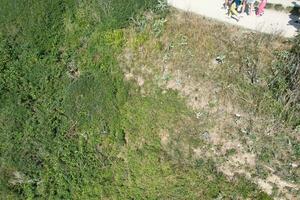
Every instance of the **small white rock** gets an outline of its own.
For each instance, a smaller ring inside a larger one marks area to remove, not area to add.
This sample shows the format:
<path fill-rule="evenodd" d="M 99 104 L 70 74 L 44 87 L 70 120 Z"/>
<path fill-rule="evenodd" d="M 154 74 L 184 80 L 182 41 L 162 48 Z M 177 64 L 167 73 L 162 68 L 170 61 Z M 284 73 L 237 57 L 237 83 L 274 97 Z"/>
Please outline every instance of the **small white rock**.
<path fill-rule="evenodd" d="M 298 166 L 299 165 L 295 163 L 291 163 L 291 165 L 293 168 L 297 168 Z"/>
<path fill-rule="evenodd" d="M 241 115 L 237 113 L 234 115 L 239 118 L 241 117 Z"/>

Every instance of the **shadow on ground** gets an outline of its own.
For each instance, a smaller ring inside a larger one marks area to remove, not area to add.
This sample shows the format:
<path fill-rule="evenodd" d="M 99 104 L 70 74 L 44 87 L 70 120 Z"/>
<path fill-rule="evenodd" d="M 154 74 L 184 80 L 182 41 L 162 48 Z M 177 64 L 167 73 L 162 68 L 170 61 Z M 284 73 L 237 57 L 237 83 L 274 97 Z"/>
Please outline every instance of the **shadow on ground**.
<path fill-rule="evenodd" d="M 289 14 L 290 19 L 289 24 L 293 26 L 297 29 L 297 32 L 299 32 L 300 28 L 300 5 L 298 3 L 294 2 L 292 2 L 294 6 L 292 10 L 290 12 L 290 16 Z"/>

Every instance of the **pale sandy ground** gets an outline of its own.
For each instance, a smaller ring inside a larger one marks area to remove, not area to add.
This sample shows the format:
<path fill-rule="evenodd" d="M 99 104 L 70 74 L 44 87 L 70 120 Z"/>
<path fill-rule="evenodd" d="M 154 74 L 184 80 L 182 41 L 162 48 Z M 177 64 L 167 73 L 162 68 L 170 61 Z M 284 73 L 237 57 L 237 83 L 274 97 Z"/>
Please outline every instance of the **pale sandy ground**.
<path fill-rule="evenodd" d="M 191 12 L 214 19 L 224 22 L 240 26 L 249 29 L 261 32 L 272 34 L 279 34 L 285 37 L 292 37 L 296 36 L 299 32 L 300 28 L 300 23 L 296 23 L 296 21 L 299 21 L 299 17 L 290 15 L 289 13 L 272 10 L 266 10 L 264 15 L 260 17 L 254 16 L 245 16 L 241 18 L 239 22 L 238 22 L 232 18 L 230 18 L 225 14 L 228 12 L 222 9 L 223 0 L 168 0 L 168 4 L 176 8 L 186 11 Z"/>

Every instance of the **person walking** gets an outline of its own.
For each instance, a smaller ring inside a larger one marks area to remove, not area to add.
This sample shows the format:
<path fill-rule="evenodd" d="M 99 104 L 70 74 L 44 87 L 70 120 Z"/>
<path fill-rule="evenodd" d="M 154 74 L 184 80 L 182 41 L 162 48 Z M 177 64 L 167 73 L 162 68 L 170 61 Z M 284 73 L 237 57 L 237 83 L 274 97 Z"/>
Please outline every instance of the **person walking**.
<path fill-rule="evenodd" d="M 262 16 L 264 14 L 264 10 L 266 6 L 267 2 L 267 0 L 261 0 L 260 5 L 259 3 L 258 9 L 256 13 L 257 16 Z"/>
<path fill-rule="evenodd" d="M 248 13 L 250 16 L 254 15 L 254 3 L 257 1 L 255 0 L 243 0 L 243 2 L 241 14 L 243 15 L 245 13 L 246 7 L 248 7 L 247 10 L 248 8 Z"/>
<path fill-rule="evenodd" d="M 229 18 L 230 17 L 232 17 L 238 21 L 240 20 L 240 16 L 237 10 L 237 9 L 241 3 L 241 0 L 233 0 L 230 5 L 228 11 Z"/>
<path fill-rule="evenodd" d="M 223 3 L 223 7 L 226 11 L 228 8 L 228 4 L 229 4 L 228 0 L 225 0 L 224 5 Z"/>

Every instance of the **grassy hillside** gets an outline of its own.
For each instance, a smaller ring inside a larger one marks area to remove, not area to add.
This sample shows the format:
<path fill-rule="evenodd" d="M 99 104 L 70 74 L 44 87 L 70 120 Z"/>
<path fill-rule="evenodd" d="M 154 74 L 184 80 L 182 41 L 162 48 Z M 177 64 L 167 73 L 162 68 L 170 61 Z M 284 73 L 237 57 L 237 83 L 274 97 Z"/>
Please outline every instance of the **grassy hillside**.
<path fill-rule="evenodd" d="M 218 199 L 271 199 L 255 183 L 242 173 L 229 178 L 219 167 L 224 157 L 209 153 L 218 145 L 212 144 L 202 135 L 219 123 L 208 121 L 212 115 L 207 111 L 196 117 L 192 106 L 186 104 L 188 98 L 172 87 L 164 88 L 164 81 L 172 80 L 173 74 L 166 74 L 162 82 L 155 70 L 162 65 L 155 61 L 166 61 L 162 56 L 174 47 L 172 41 L 165 44 L 168 33 L 177 45 L 177 58 L 187 58 L 185 53 L 197 55 L 198 59 L 207 62 L 208 57 L 202 52 L 209 52 L 211 56 L 215 56 L 214 52 L 216 36 L 203 40 L 202 47 L 197 50 L 184 48 L 190 43 L 187 36 L 179 33 L 179 28 L 170 26 L 165 19 L 172 20 L 165 4 L 160 1 L 150 0 L 98 0 L 82 1 L 60 0 L 31 1 L 15 0 L 0 0 L 0 185 L 0 199 Z M 192 65 L 189 71 L 198 77 L 204 77 L 207 71 L 197 72 L 198 63 L 183 59 L 178 63 L 187 61 Z M 268 148 L 262 160 L 273 155 Z M 140 74 L 148 70 L 153 71 L 147 78 Z M 213 80 L 230 81 L 227 79 L 220 79 L 216 73 Z M 217 50 L 226 52 L 225 46 L 219 46 Z M 250 91 L 245 91 L 245 95 L 256 89 L 249 86 Z M 200 148 L 207 149 L 207 153 L 196 150 Z M 237 151 L 233 150 L 225 153 L 232 155 Z M 136 53 L 132 62 L 133 55 L 128 49 Z M 275 43 L 281 39 L 273 38 Z M 224 26 L 217 25 L 222 31 Z M 267 59 L 266 64 L 272 59 Z"/>
<path fill-rule="evenodd" d="M 128 38 L 123 52 L 119 59 L 126 78 L 134 81 L 142 87 L 141 94 L 150 95 L 157 86 L 166 92 L 170 90 L 178 92 L 184 99 L 189 108 L 193 110 L 195 121 L 187 120 L 179 126 L 181 131 L 186 130 L 185 137 L 190 136 L 189 140 L 179 137 L 176 132 L 168 131 L 169 136 L 166 140 L 168 152 L 174 153 L 172 149 L 178 145 L 185 156 L 192 155 L 190 159 L 212 159 L 218 171 L 224 173 L 227 177 L 234 178 L 241 175 L 255 183 L 266 192 L 278 198 L 289 199 L 299 196 L 300 187 L 299 154 L 299 80 L 299 38 L 288 40 L 275 35 L 268 35 L 254 32 L 227 25 L 187 13 L 171 10 L 164 20 L 148 12 L 135 19 L 135 25 L 124 31 Z M 200 138 L 201 143 L 194 142 Z"/>

